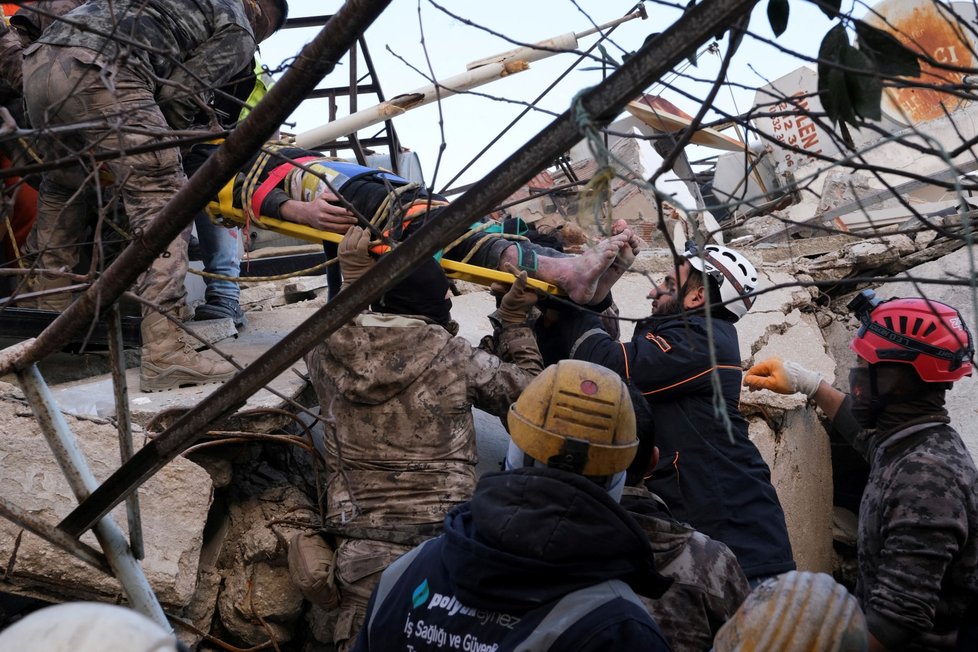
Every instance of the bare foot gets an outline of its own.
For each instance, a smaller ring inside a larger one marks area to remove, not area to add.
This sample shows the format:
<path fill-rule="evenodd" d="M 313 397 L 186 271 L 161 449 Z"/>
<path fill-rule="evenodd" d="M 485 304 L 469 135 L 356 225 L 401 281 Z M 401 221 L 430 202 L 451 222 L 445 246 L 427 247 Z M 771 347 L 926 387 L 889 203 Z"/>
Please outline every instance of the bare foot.
<path fill-rule="evenodd" d="M 623 220 L 617 220 L 612 228 L 612 232 L 616 234 L 612 239 L 620 239 L 621 245 L 618 253 L 614 261 L 598 278 L 592 298 L 590 303 L 598 303 L 604 300 L 614 285 L 631 266 L 644 243 L 627 225 Z"/>
<path fill-rule="evenodd" d="M 563 263 L 557 271 L 556 282 L 567 294 L 570 299 L 580 304 L 587 304 L 592 302 L 601 277 L 608 269 L 615 260 L 623 246 L 627 246 L 627 239 L 621 235 L 617 235 L 600 242 L 580 255 L 573 258 L 549 259 Z"/>

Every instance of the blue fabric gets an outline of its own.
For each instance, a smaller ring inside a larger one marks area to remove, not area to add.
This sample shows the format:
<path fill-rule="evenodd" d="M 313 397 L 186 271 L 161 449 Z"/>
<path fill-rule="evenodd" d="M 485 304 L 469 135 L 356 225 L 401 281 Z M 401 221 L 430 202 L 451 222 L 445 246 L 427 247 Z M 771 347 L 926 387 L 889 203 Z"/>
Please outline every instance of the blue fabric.
<path fill-rule="evenodd" d="M 194 218 L 204 271 L 236 278 L 240 275 L 240 255 L 239 250 L 241 233 L 239 228 L 230 229 L 215 224 L 202 212 Z M 203 277 L 206 285 L 205 297 L 208 301 L 215 298 L 226 298 L 238 303 L 240 296 L 240 286 L 235 282 Z"/>
<path fill-rule="evenodd" d="M 624 580 L 636 590 L 658 597 L 669 584 L 653 570 L 651 549 L 643 530 L 601 488 L 581 476 L 551 469 L 530 468 L 484 475 L 471 501 L 456 508 L 445 519 L 446 534 L 424 546 L 380 605 L 372 596 L 366 620 L 373 625 L 364 628 L 353 650 L 466 650 L 496 652 L 513 649 L 527 638 L 566 594 L 613 579 Z M 623 597 L 615 597 L 565 626 L 549 649 L 553 651 L 667 650 L 669 645 L 644 607 Z"/>

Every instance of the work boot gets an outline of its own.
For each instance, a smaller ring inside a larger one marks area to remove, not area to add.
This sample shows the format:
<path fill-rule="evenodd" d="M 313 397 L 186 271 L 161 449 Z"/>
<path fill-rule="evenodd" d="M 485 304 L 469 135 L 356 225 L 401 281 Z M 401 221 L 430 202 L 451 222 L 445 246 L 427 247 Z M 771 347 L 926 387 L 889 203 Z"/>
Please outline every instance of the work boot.
<path fill-rule="evenodd" d="M 216 319 L 228 318 L 232 319 L 235 327 L 242 327 L 246 322 L 246 317 L 239 304 L 236 300 L 220 297 L 209 298 L 206 303 L 197 306 L 194 317 L 194 321 L 202 321 Z"/>
<path fill-rule="evenodd" d="M 196 352 L 190 342 L 194 339 L 160 314 L 155 313 L 142 319 L 141 330 L 143 343 L 140 373 L 140 391 L 149 392 L 175 389 L 180 387 L 222 382 L 231 378 L 238 370 L 228 362 L 209 357 L 205 354 Z"/>
<path fill-rule="evenodd" d="M 19 306 L 32 308 L 60 313 L 67 309 L 74 299 L 69 291 L 57 294 L 52 294 L 18 302 Z M 67 287 L 73 284 L 72 280 L 62 277 L 33 276 L 29 278 L 27 285 L 28 293 Z"/>

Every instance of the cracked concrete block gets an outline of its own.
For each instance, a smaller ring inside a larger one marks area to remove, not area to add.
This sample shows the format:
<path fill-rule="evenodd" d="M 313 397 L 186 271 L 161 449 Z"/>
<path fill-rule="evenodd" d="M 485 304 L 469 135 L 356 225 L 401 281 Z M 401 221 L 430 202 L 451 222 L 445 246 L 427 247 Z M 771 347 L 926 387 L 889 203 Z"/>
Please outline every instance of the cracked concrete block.
<path fill-rule="evenodd" d="M 756 362 L 771 357 L 778 357 L 784 360 L 790 360 L 822 375 L 829 384 L 833 384 L 835 380 L 835 361 L 827 352 L 824 338 L 813 317 L 802 314 L 800 322 L 793 324 L 783 331 L 771 333 L 764 345 L 757 350 L 753 357 Z"/>
<path fill-rule="evenodd" d="M 860 265 L 869 263 L 876 266 L 916 251 L 913 241 L 904 234 L 885 237 L 878 240 L 870 240 L 854 243 L 844 248 L 844 257 L 854 265 Z"/>
<path fill-rule="evenodd" d="M 783 508 L 794 557 L 799 570 L 832 572 L 832 476 L 829 441 L 813 410 L 794 410 L 787 413 L 782 429 L 775 433 L 765 420 L 757 418 L 749 420 L 749 438 L 754 442 L 771 471 L 771 479 Z"/>
<path fill-rule="evenodd" d="M 191 340 L 194 344 L 198 351 L 207 345 L 222 341 L 231 338 L 237 337 L 238 333 L 231 318 L 223 318 L 201 321 L 187 322 L 184 325 L 192 334 L 203 341 L 203 343 Z"/>
<path fill-rule="evenodd" d="M 319 276 L 312 276 L 296 277 L 287 282 L 284 287 L 284 293 L 287 295 L 308 292 L 312 292 L 319 289 L 327 287 L 327 279 L 324 274 Z"/>
<path fill-rule="evenodd" d="M 242 288 L 239 301 L 241 306 L 259 303 L 272 299 L 280 294 L 280 286 L 274 283 L 263 283 L 258 285 Z"/>
<path fill-rule="evenodd" d="M 793 326 L 801 323 L 802 313 L 796 309 L 785 314 L 779 311 L 765 312 L 756 312 L 752 310 L 739 320 L 736 325 L 743 364 L 751 364 L 755 359 L 755 352 L 764 346 L 772 334 L 785 331 Z"/>
<path fill-rule="evenodd" d="M 750 362 L 755 363 L 773 357 L 790 360 L 821 374 L 830 385 L 834 383 L 836 368 L 836 363 L 826 349 L 825 341 L 813 317 L 796 311 L 798 321 L 783 328 L 778 324 L 771 325 L 766 338 L 761 338 Z M 771 408 L 781 410 L 790 410 L 804 407 L 808 399 L 802 394 L 783 395 L 767 390 L 742 392 L 741 403 L 761 408 Z"/>
<path fill-rule="evenodd" d="M 204 527 L 212 497 L 212 483 L 205 470 L 178 456 L 138 489 L 146 554 L 141 566 L 163 606 L 179 611 L 187 605 L 194 595 Z M 22 404 L 0 399 L 0 430 L 5 436 L 0 439 L 0 494 L 8 501 L 47 523 L 56 524 L 76 506 L 77 502 L 40 431 L 30 409 Z M 111 601 L 123 593 L 118 582 L 31 534 L 25 533 L 16 554 L 9 585 L 61 599 L 98 599 Z M 98 482 L 103 481 L 120 465 L 118 435 L 114 426 L 65 416 Z M 11 558 L 20 528 L 8 520 L 0 520 L 0 558 L 5 567 Z M 125 531 L 127 527 L 124 504 L 111 512 L 117 524 Z M 89 531 L 81 540 L 99 549 L 94 535 Z"/>
<path fill-rule="evenodd" d="M 285 303 L 293 303 L 315 299 L 318 297 L 325 297 L 328 293 L 327 281 L 325 275 L 317 276 L 297 277 L 292 279 L 284 285 L 282 298 L 283 297 Z"/>

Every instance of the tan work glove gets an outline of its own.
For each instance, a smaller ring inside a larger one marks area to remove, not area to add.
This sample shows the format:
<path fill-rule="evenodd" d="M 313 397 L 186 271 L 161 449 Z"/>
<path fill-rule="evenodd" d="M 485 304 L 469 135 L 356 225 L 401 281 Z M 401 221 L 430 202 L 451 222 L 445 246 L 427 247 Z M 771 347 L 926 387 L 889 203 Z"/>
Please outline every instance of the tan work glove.
<path fill-rule="evenodd" d="M 356 281 L 374 264 L 375 260 L 369 253 L 370 240 L 371 236 L 370 232 L 360 227 L 352 227 L 346 234 L 339 244 L 338 249 L 338 257 L 343 277 L 343 288 Z"/>
<path fill-rule="evenodd" d="M 512 265 L 507 263 L 503 270 L 515 275 L 515 280 L 503 296 L 497 313 L 501 321 L 505 324 L 522 324 L 526 319 L 529 312 L 537 302 L 537 295 L 535 290 L 527 284 L 528 275 L 526 271 L 519 271 Z M 495 293 L 500 294 L 505 286 L 494 282 L 492 289 Z"/>
<path fill-rule="evenodd" d="M 743 383 L 753 390 L 766 389 L 782 394 L 804 393 L 809 399 L 815 394 L 822 380 L 821 375 L 790 361 L 783 361 L 778 358 L 769 358 L 753 366 L 748 370 Z"/>

